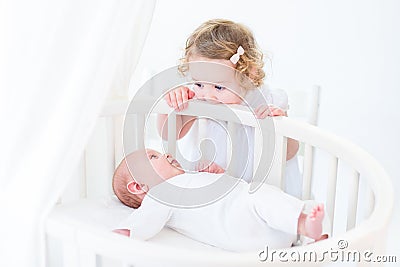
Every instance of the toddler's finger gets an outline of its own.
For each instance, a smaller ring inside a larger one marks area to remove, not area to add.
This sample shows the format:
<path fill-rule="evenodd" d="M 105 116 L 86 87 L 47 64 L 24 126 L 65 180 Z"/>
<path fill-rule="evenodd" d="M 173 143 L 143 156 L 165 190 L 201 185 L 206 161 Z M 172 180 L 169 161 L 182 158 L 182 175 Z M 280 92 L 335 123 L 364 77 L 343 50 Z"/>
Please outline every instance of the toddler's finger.
<path fill-rule="evenodd" d="M 195 93 L 189 89 L 188 90 L 188 99 L 192 99 L 195 95 Z"/>
<path fill-rule="evenodd" d="M 262 119 L 266 118 L 268 110 L 268 107 L 264 105 L 262 105 L 257 108 L 256 107 L 255 114 L 257 119 Z"/>
<path fill-rule="evenodd" d="M 212 172 L 218 174 L 222 173 L 224 172 L 222 168 L 215 164 L 212 165 L 213 169 Z"/>
<path fill-rule="evenodd" d="M 173 91 L 173 93 L 172 91 L 170 95 L 171 101 L 171 108 L 172 106 L 175 110 L 177 107 L 177 102 L 175 94 L 175 91 Z"/>
<path fill-rule="evenodd" d="M 270 117 L 275 116 L 274 113 L 274 108 L 273 107 L 269 107 L 268 112 L 268 116 L 272 116 Z"/>
<path fill-rule="evenodd" d="M 285 115 L 284 111 L 278 108 L 272 111 L 273 116 L 284 116 Z"/>
<path fill-rule="evenodd" d="M 269 112 L 268 116 L 280 116 L 279 109 L 280 111 L 280 109 L 274 106 L 270 106 L 269 109 L 270 112 Z"/>
<path fill-rule="evenodd" d="M 269 113 L 269 111 L 270 110 L 266 109 L 264 110 L 260 113 L 258 115 L 258 119 L 266 119 L 264 118 L 268 117 Z"/>
<path fill-rule="evenodd" d="M 182 109 L 182 105 L 183 101 L 181 91 L 179 90 L 180 91 L 176 91 L 175 95 L 177 104 L 176 109 L 177 111 L 181 111 Z"/>
<path fill-rule="evenodd" d="M 182 93 L 182 99 L 183 101 L 182 106 L 182 110 L 185 110 L 186 109 L 188 105 L 187 100 L 188 102 L 188 92 L 187 90 L 183 90 Z"/>
<path fill-rule="evenodd" d="M 170 97 L 170 93 L 169 93 L 165 95 L 165 99 L 168 105 L 168 106 L 172 107 L 171 98 Z"/>
<path fill-rule="evenodd" d="M 203 168 L 204 170 L 202 163 L 203 162 L 198 162 L 196 166 L 195 170 L 199 172 L 203 172 L 204 171 Z"/>

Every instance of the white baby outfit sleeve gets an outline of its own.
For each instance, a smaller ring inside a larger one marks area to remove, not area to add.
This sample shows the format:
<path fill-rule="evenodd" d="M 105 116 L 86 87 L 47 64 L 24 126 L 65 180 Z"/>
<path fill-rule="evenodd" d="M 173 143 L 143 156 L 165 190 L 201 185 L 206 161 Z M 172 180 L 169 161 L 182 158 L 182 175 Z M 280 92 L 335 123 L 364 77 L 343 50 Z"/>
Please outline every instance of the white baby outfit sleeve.
<path fill-rule="evenodd" d="M 119 225 L 119 229 L 130 229 L 130 237 L 134 239 L 147 240 L 151 238 L 161 231 L 166 224 L 170 218 L 171 214 L 171 209 L 167 206 L 160 203 L 148 196 L 146 196 L 143 201 L 140 207 L 136 210 L 124 221 Z"/>

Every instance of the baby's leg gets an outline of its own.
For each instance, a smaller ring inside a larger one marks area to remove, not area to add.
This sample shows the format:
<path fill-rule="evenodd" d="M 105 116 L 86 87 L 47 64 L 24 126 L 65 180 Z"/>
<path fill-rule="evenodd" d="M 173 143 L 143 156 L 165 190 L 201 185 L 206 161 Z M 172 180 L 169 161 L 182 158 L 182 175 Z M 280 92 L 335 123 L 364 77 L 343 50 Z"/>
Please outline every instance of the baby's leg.
<path fill-rule="evenodd" d="M 318 239 L 321 237 L 322 229 L 322 222 L 324 215 L 324 208 L 323 204 L 318 204 L 320 205 L 315 206 L 308 215 L 302 213 L 299 219 L 298 226 L 299 224 L 298 230 L 299 234 L 301 234 L 313 239 Z"/>

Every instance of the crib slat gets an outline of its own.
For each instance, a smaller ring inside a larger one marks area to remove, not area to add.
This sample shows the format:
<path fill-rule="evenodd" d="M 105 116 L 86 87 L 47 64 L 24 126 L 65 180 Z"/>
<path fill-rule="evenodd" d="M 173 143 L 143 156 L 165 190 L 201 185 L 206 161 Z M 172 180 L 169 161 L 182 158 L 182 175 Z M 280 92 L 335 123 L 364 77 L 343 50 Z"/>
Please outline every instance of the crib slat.
<path fill-rule="evenodd" d="M 305 144 L 304 150 L 303 171 L 303 175 L 302 198 L 303 200 L 307 200 L 311 198 L 311 180 L 312 176 L 313 158 L 313 149 L 314 149 L 311 145 Z"/>
<path fill-rule="evenodd" d="M 96 254 L 88 249 L 81 248 L 79 252 L 79 262 L 81 267 L 96 267 L 97 265 L 97 259 Z"/>
<path fill-rule="evenodd" d="M 200 149 L 201 156 L 200 161 L 205 161 L 214 159 L 216 151 L 215 144 L 214 142 L 207 137 L 207 120 L 205 119 L 197 119 L 197 126 L 198 126 L 197 130 L 193 135 L 196 139 L 194 140 L 199 140 L 198 147 L 199 151 Z"/>
<path fill-rule="evenodd" d="M 201 157 L 200 161 L 204 161 L 206 160 L 208 155 L 209 155 L 209 151 L 207 151 L 208 146 L 203 144 L 207 138 L 207 123 L 206 119 L 201 118 L 197 118 L 197 127 L 198 125 L 197 131 L 194 131 L 194 138 L 198 138 L 196 139 L 199 140 L 198 146 L 200 147 L 193 149 L 199 149 L 201 153 Z M 193 128 L 195 127 L 195 123 L 192 127 Z M 214 158 L 212 157 L 211 157 L 209 158 Z M 197 133 L 197 137 L 196 135 Z"/>
<path fill-rule="evenodd" d="M 86 165 L 86 177 L 87 197 L 90 198 L 102 197 L 111 195 L 112 188 L 111 190 L 110 184 L 114 170 L 114 127 L 113 122 L 111 117 L 106 117 L 98 120 L 98 122 L 93 133 L 92 137 L 87 146 L 85 155 Z"/>
<path fill-rule="evenodd" d="M 359 180 L 360 174 L 356 171 L 355 170 L 350 180 L 349 191 L 348 209 L 347 224 L 347 231 L 355 227 L 356 222 L 357 208 L 358 201 L 359 185 Z"/>
<path fill-rule="evenodd" d="M 287 137 L 282 137 L 281 142 L 281 156 L 280 161 L 282 165 L 281 166 L 281 174 L 280 178 L 281 178 L 280 184 L 280 188 L 283 190 L 285 190 L 286 186 L 286 178 L 285 180 L 286 174 L 286 165 L 287 159 L 286 161 L 287 155 Z"/>
<path fill-rule="evenodd" d="M 169 153 L 174 157 L 176 157 L 176 114 L 173 112 L 171 112 L 168 116 L 168 153 Z"/>
<path fill-rule="evenodd" d="M 317 125 L 318 119 L 319 109 L 319 105 L 320 93 L 321 89 L 319 85 L 314 85 L 313 88 L 311 98 L 311 105 L 310 114 L 308 122 L 313 125 Z"/>
<path fill-rule="evenodd" d="M 80 266 L 79 263 L 79 252 L 77 247 L 74 243 L 66 241 L 65 241 L 63 245 L 62 259 L 63 263 L 62 265 L 63 267 L 76 266 Z"/>
<path fill-rule="evenodd" d="M 253 175 L 256 174 L 256 171 L 259 165 L 260 165 L 260 161 L 262 152 L 263 143 L 261 130 L 259 127 L 255 127 L 254 134 L 254 158 Z"/>
<path fill-rule="evenodd" d="M 375 200 L 374 198 L 374 194 L 370 186 L 371 185 L 367 185 L 366 194 L 366 205 L 364 213 L 364 218 L 368 218 L 369 216 L 372 212 L 374 207 Z"/>
<path fill-rule="evenodd" d="M 275 153 L 271 168 L 270 174 L 268 176 L 267 183 L 278 187 L 282 189 L 286 188 L 285 187 L 285 173 L 286 165 L 287 143 L 287 139 L 285 136 L 277 135 L 276 133 L 275 140 Z"/>
<path fill-rule="evenodd" d="M 114 135 L 115 141 L 114 139 L 115 148 L 114 146 L 115 154 L 115 159 L 114 161 L 115 165 L 114 164 L 115 168 L 121 161 L 123 157 L 124 150 L 123 149 L 123 128 L 124 120 L 123 116 L 115 116 L 114 119 Z"/>
<path fill-rule="evenodd" d="M 145 120 L 145 114 L 138 114 L 136 115 L 137 120 L 136 137 L 136 149 L 144 149 L 144 138 Z"/>
<path fill-rule="evenodd" d="M 123 148 L 123 152 L 127 154 L 131 153 L 132 152 L 137 149 L 137 140 L 136 135 L 137 129 L 136 125 L 137 119 L 137 115 L 135 114 L 126 114 L 123 124 L 123 133 L 121 143 L 122 141 Z"/>
<path fill-rule="evenodd" d="M 85 166 L 85 158 L 83 155 L 75 171 L 69 181 L 69 183 L 65 189 L 60 200 L 60 203 L 65 203 L 72 202 L 86 197 L 86 187 Z"/>
<path fill-rule="evenodd" d="M 338 165 L 338 159 L 337 157 L 333 157 L 330 162 L 328 168 L 328 172 L 327 194 L 326 207 L 327 211 L 331 224 L 333 226 L 334 216 L 335 205 L 336 193 L 337 175 Z M 333 231 L 333 227 L 332 228 L 332 232 Z"/>
<path fill-rule="evenodd" d="M 198 137 L 197 137 L 200 142 L 207 137 L 207 119 L 203 118 L 197 118 L 198 128 Z"/>
<path fill-rule="evenodd" d="M 234 147 L 237 142 L 237 129 L 238 125 L 236 123 L 232 122 L 228 122 L 227 126 L 229 135 L 229 139 L 228 137 L 227 139 L 227 143 L 228 142 L 230 138 L 230 144 L 228 143 L 227 145 L 227 158 L 230 159 L 228 167 L 228 173 L 231 174 L 235 173 L 236 169 L 236 166 L 238 166 L 238 154 L 235 150 Z"/>

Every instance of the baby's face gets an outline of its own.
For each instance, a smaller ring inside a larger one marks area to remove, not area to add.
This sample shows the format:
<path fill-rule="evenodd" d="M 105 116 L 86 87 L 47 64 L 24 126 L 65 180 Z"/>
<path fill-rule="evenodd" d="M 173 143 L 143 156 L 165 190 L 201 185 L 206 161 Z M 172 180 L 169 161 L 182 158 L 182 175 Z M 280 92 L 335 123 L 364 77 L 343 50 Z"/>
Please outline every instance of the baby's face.
<path fill-rule="evenodd" d="M 177 175 L 184 173 L 179 163 L 168 154 L 162 154 L 156 151 L 149 149 L 144 150 L 138 150 L 132 153 L 127 156 L 127 162 L 129 170 L 137 183 L 146 185 L 150 188 L 163 182 L 167 179 L 171 178 Z"/>
<path fill-rule="evenodd" d="M 194 82 L 194 86 L 195 98 L 215 103 L 232 104 L 240 104 L 242 101 L 240 97 L 241 88 L 236 79 L 234 65 L 230 60 L 216 59 L 211 59 L 195 55 L 190 57 L 190 62 L 198 61 L 209 62 L 218 64 L 200 65 L 193 64 L 190 68 L 191 75 Z"/>
<path fill-rule="evenodd" d="M 173 177 L 180 174 L 184 173 L 179 162 L 175 159 L 169 154 L 162 154 L 154 150 L 150 149 L 146 149 L 146 152 L 147 158 L 151 164 L 154 170 L 159 176 L 165 180 Z"/>

